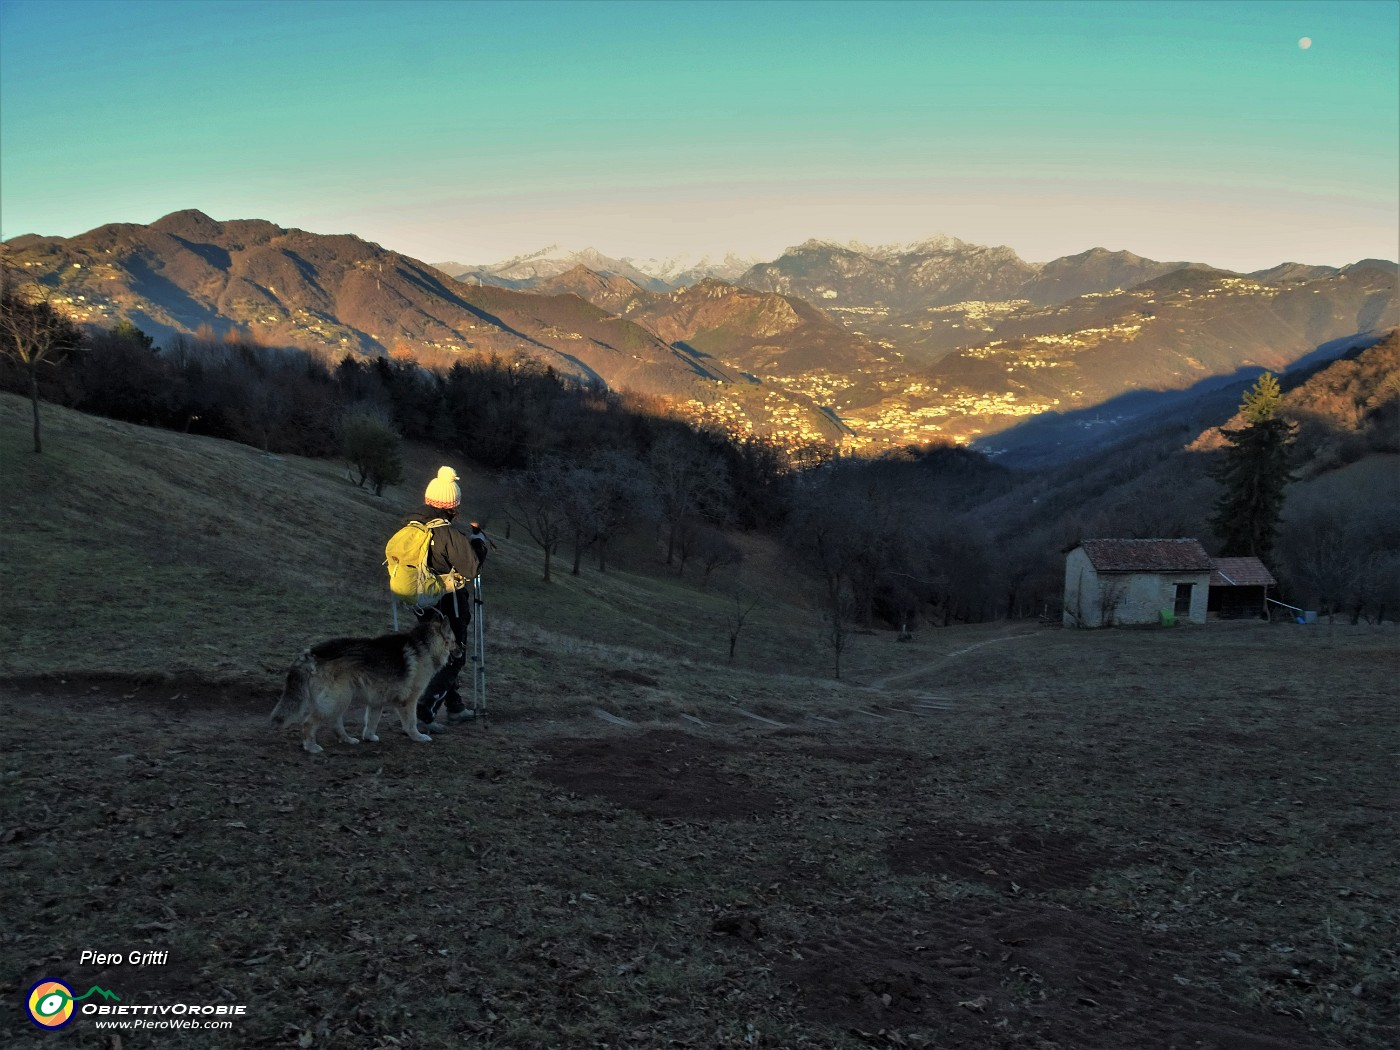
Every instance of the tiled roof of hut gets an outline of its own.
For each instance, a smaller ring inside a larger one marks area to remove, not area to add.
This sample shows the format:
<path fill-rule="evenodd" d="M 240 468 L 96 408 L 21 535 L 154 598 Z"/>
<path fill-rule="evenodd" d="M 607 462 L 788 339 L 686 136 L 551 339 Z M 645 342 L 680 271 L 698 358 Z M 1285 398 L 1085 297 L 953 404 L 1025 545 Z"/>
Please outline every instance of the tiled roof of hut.
<path fill-rule="evenodd" d="M 1212 561 L 1197 539 L 1089 539 L 1080 543 L 1095 570 L 1102 572 L 1207 572 L 1213 569 Z"/>
<path fill-rule="evenodd" d="M 1276 581 L 1261 560 L 1255 557 L 1213 558 L 1214 566 L 1210 581 L 1210 586 L 1260 586 L 1271 587 L 1276 585 Z"/>

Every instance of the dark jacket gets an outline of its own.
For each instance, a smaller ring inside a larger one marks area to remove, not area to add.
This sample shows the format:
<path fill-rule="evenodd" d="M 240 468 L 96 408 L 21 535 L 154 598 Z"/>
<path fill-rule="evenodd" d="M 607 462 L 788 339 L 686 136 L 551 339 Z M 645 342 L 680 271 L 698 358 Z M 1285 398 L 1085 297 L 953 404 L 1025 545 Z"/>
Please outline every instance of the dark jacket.
<path fill-rule="evenodd" d="M 434 528 L 427 563 L 428 569 L 440 575 L 455 572 L 468 579 L 474 578 L 479 572 L 479 561 L 468 536 L 451 524 L 456 512 L 424 505 L 421 510 L 405 518 L 404 523 L 415 521 L 425 524 L 436 519 L 446 519 L 450 524 Z"/>

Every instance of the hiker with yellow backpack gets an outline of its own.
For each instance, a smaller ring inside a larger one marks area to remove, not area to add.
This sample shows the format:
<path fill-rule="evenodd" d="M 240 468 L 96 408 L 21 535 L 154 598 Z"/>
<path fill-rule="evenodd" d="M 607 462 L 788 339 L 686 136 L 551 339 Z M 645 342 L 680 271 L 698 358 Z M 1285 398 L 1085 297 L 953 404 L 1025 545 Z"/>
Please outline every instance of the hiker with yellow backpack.
<path fill-rule="evenodd" d="M 442 732 L 447 726 L 438 720 L 438 712 L 444 709 L 447 724 L 473 718 L 475 711 L 467 708 L 458 690 L 457 679 L 466 662 L 467 629 L 472 620 L 473 589 L 469 586 L 478 576 L 488 548 L 484 535 L 474 523 L 471 537 L 452 526 L 462 499 L 458 475 L 453 468 L 443 465 L 425 490 L 423 507 L 407 519 L 386 545 L 386 560 L 394 599 L 408 606 L 419 619 L 435 609 L 446 615 L 457 643 L 447 665 L 432 679 L 418 704 L 417 717 L 422 732 Z"/>

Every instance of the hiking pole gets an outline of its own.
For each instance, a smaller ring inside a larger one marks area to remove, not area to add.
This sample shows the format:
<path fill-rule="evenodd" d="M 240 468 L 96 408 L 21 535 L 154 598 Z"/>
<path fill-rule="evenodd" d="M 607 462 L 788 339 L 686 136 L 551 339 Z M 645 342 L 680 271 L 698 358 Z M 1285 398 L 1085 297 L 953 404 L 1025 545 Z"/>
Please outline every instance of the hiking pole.
<path fill-rule="evenodd" d="M 471 521 L 470 542 L 478 560 L 477 571 L 472 580 L 474 609 L 473 628 L 473 711 L 484 716 L 486 711 L 486 685 L 484 639 L 484 604 L 479 566 L 485 561 L 489 550 L 494 550 L 496 546 L 478 521 Z"/>
<path fill-rule="evenodd" d="M 452 592 L 454 611 L 454 623 L 459 626 L 461 624 L 458 592 L 461 586 L 455 586 Z M 463 651 L 465 651 L 466 641 L 457 637 L 456 630 L 454 629 L 454 638 L 460 645 Z M 458 580 L 462 577 L 456 577 Z"/>
<path fill-rule="evenodd" d="M 484 718 L 486 711 L 486 680 L 484 642 L 484 602 L 482 595 L 481 579 L 479 575 L 472 580 L 474 609 L 473 628 L 473 706 L 476 713 Z"/>

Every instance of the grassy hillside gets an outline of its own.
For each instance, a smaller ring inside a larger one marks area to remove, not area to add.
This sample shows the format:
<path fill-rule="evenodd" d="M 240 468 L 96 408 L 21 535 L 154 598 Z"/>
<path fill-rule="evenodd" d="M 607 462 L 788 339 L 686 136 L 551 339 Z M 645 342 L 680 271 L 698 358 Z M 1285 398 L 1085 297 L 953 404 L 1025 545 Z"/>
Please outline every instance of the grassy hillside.
<path fill-rule="evenodd" d="M 104 670 L 141 673 L 194 670 L 216 676 L 252 673 L 264 663 L 283 663 L 308 639 L 331 633 L 362 633 L 382 627 L 387 606 L 374 600 L 379 571 L 375 541 L 392 522 L 395 506 L 351 485 L 334 463 L 281 459 L 238 444 L 128 425 L 44 405 L 45 453 L 33 455 L 26 437 L 27 403 L 8 394 L 0 398 L 0 447 L 7 493 L 0 520 L 4 535 L 3 568 L 10 585 L 4 591 L 5 670 Z"/>
<path fill-rule="evenodd" d="M 437 471 L 438 453 L 410 449 L 405 484 L 378 497 L 353 485 L 337 462 L 267 455 L 241 444 L 139 427 L 44 405 L 45 452 L 31 453 L 29 402 L 0 393 L 0 454 L 6 494 L 0 513 L 0 569 L 8 582 L 0 599 L 0 675 L 51 673 L 187 674 L 271 682 L 304 645 L 335 635 L 380 633 L 390 625 L 382 564 L 384 543 L 403 515 L 421 505 L 421 487 Z M 832 660 L 821 618 L 806 606 L 807 588 L 792 576 L 770 541 L 739 537 L 746 561 L 703 582 L 697 569 L 680 579 L 668 571 L 598 573 L 590 562 L 576 579 L 563 552 L 556 560 L 553 583 L 542 583 L 542 553 L 519 529 L 510 530 L 492 480 L 456 463 L 464 484 L 464 512 L 486 519 L 498 544 L 483 578 L 497 674 L 529 673 L 529 662 L 515 650 L 591 649 L 604 664 L 636 660 L 635 649 L 655 659 L 725 664 L 735 597 L 760 600 L 742 628 L 735 667 L 829 676 Z M 923 655 L 884 636 L 854 636 L 842 662 L 854 672 L 883 666 L 887 658 L 913 665 Z"/>
<path fill-rule="evenodd" d="M 378 548 L 418 486 L 381 500 L 351 486 L 333 464 L 268 457 L 239 446 L 124 426 L 48 408 L 46 454 L 27 452 L 25 403 L 0 397 L 3 565 L 0 713 L 8 744 L 0 782 L 0 867 L 9 889 L 0 958 L 11 1003 L 44 978 L 113 991 L 127 1004 L 243 1004 L 247 1012 L 220 1031 L 123 1031 L 122 1047 L 625 1048 L 678 1046 L 828 1050 L 955 1047 L 1228 1047 L 1232 1050 L 1378 1050 L 1393 1047 L 1400 972 L 1394 757 L 1400 749 L 1394 686 L 1400 667 L 1395 627 L 1221 623 L 1175 630 L 1065 631 L 1025 623 L 853 637 L 846 679 L 833 682 L 817 619 L 772 551 L 753 544 L 744 573 L 764 603 L 742 637 L 740 666 L 723 665 L 722 588 L 636 571 L 539 583 L 539 553 L 515 539 L 490 564 L 491 717 L 418 744 L 383 726 L 380 742 L 330 745 L 314 759 L 265 721 L 281 670 L 308 640 L 384 627 Z M 109 1049 L 119 1043 L 85 1014 L 68 1029 L 65 1045 Z M 167 964 L 82 963 L 81 950 L 169 952 Z M 47 1037 L 15 1011 L 0 1023 L 0 1043 L 37 1046 Z M 489 478 L 469 478 L 467 502 L 496 513 Z M 438 462 L 420 457 L 410 475 L 427 479 Z"/>

